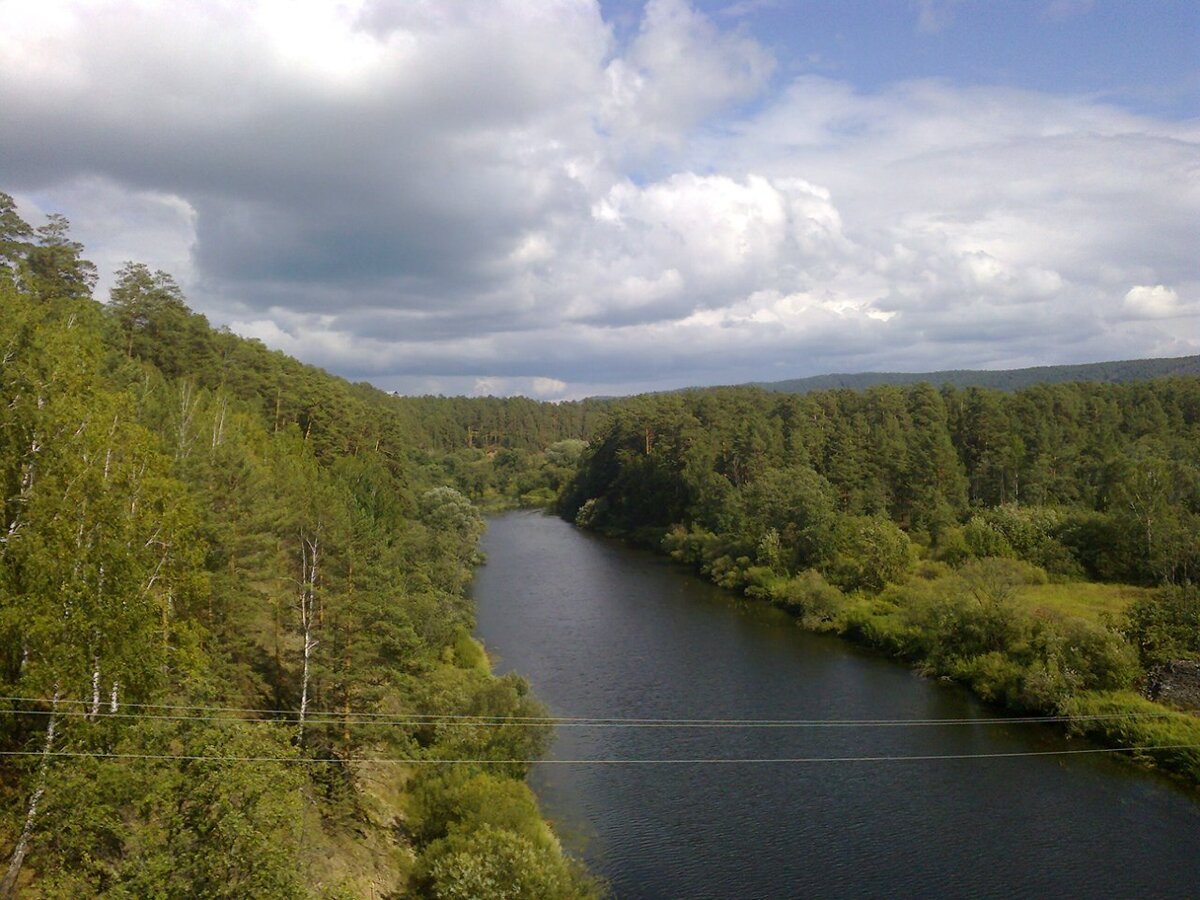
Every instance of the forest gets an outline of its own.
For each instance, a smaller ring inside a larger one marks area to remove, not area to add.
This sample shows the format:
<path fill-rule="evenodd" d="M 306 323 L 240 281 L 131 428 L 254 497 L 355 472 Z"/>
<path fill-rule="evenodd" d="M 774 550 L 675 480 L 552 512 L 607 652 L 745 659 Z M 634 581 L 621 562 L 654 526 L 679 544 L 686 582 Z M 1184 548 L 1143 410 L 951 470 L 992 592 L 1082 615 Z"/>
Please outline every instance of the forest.
<path fill-rule="evenodd" d="M 488 442 L 521 448 L 575 434 L 589 410 L 580 404 L 526 422 L 527 401 L 500 401 L 461 411 L 453 401 L 405 400 L 330 375 L 221 330 L 191 311 L 172 276 L 132 262 L 119 271 L 106 304 L 91 297 L 97 273 L 59 215 L 32 229 L 0 193 L 0 754 L 0 896 L 63 897 L 590 897 L 601 890 L 562 850 L 522 779 L 548 738 L 541 707 L 518 677 L 494 677 L 473 630 L 468 593 L 484 523 L 474 499 L 487 499 L 494 477 L 474 478 Z M 462 436 L 456 455 L 442 453 L 456 427 Z"/>
<path fill-rule="evenodd" d="M 1084 382 L 1121 383 L 1173 376 L 1200 376 L 1200 356 L 1183 357 L 1158 358 L 999 370 L 949 370 L 921 373 L 874 372 L 824 375 L 773 382 L 761 382 L 754 385 L 770 391 L 796 393 L 843 388 L 862 389 L 883 385 L 910 385 L 926 382 L 939 386 L 948 384 L 958 388 L 983 387 L 1011 391 L 1043 384 Z"/>
<path fill-rule="evenodd" d="M 984 699 L 1024 713 L 1074 718 L 1071 727 L 1113 745 L 1139 748 L 1137 759 L 1200 784 L 1200 573 L 1200 377 L 1175 377 L 1120 385 L 1085 383 L 1041 385 L 1014 392 L 927 384 L 780 395 L 750 388 L 694 391 L 624 401 L 595 436 L 560 498 L 560 512 L 580 525 L 663 550 L 724 587 L 780 605 L 808 629 L 837 633 L 909 662 L 927 674 L 962 681 Z M 1190 700 L 1177 709 L 1147 699 L 1157 693 Z"/>
<path fill-rule="evenodd" d="M 1109 745 L 1143 748 L 1135 759 L 1200 785 L 1200 718 L 1168 700 L 1176 673 L 1200 662 L 1200 377 L 1178 376 L 1119 384 L 1075 382 L 1001 390 L 924 383 L 786 394 L 748 387 L 557 403 L 515 398 L 399 397 L 336 377 L 207 323 L 170 275 L 130 261 L 116 275 L 108 298 L 92 297 L 97 274 L 60 215 L 33 229 L 0 193 L 0 811 L 1 897 L 479 897 L 578 898 L 605 892 L 560 846 L 523 779 L 551 737 L 544 710 L 517 676 L 495 677 L 473 631 L 469 590 L 487 510 L 516 505 L 551 508 L 578 525 L 655 548 L 730 590 L 785 608 L 800 626 L 858 641 L 1014 710 L 1073 717 L 1070 727 Z"/>

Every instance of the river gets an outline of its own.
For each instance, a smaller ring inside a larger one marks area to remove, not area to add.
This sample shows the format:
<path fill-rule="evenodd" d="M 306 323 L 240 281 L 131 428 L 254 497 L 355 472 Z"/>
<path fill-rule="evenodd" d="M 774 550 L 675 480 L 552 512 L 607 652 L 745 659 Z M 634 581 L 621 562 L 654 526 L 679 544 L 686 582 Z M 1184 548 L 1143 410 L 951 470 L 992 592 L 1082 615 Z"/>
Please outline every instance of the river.
<path fill-rule="evenodd" d="M 947 897 L 1195 897 L 1200 895 L 1200 803 L 1192 794 L 1101 753 L 965 759 L 813 762 L 537 765 L 531 779 L 543 808 L 570 848 L 611 884 L 618 898 Z M 585 533 L 553 517 L 522 511 L 492 518 L 482 545 L 489 561 L 477 572 L 478 633 L 500 671 L 518 670 L 556 716 L 678 719 L 841 720 L 973 720 L 963 724 L 782 728 L 558 727 L 551 760 L 769 759 L 1026 754 L 1089 748 L 1048 725 L 1008 723 L 956 686 L 924 678 L 836 638 L 805 633 L 779 611 L 741 601 L 655 556 Z"/>

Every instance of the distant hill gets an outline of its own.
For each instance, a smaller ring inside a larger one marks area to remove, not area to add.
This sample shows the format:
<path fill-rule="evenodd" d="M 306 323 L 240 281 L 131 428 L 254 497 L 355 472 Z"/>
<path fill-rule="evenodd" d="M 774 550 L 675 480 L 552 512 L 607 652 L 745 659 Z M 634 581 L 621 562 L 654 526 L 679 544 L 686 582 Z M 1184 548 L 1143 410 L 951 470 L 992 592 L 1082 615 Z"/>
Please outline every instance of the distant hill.
<path fill-rule="evenodd" d="M 1013 391 L 1037 384 L 1076 382 L 1118 383 L 1181 375 L 1200 375 L 1200 355 L 1187 357 L 1115 361 L 1074 365 L 1044 366 L 1004 370 L 950 370 L 921 373 L 896 373 L 872 372 L 853 374 L 833 374 L 771 382 L 752 382 L 752 386 L 775 392 L 796 393 L 844 388 L 860 390 L 879 385 L 904 385 L 928 382 L 938 386 L 950 384 L 956 387 L 984 387 Z"/>

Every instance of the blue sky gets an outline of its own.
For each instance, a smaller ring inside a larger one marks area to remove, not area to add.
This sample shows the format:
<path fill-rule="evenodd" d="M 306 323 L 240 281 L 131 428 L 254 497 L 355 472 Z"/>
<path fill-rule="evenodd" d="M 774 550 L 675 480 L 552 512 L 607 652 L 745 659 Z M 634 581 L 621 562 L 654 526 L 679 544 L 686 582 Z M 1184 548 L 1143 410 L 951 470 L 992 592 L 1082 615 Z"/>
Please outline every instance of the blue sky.
<path fill-rule="evenodd" d="M 954 0 L 924 3 L 853 0 L 782 0 L 736 4 L 720 1 L 695 4 L 716 20 L 743 26 L 782 61 L 780 79 L 804 72 L 845 79 L 865 90 L 875 90 L 897 81 L 918 78 L 943 78 L 961 85 L 1000 85 L 1060 93 L 1097 94 L 1143 112 L 1183 118 L 1200 115 L 1200 4 L 1186 0 Z M 641 3 L 605 2 L 606 16 L 636 22 Z"/>
<path fill-rule="evenodd" d="M 407 392 L 524 394 L 550 399 L 853 371 L 1009 367 L 1200 353 L 1200 277 L 1194 253 L 1200 226 L 1200 4 L 1193 2 L 910 0 L 855 2 L 511 0 L 358 0 L 297 4 L 283 0 L 177 3 L 160 0 L 0 0 L 0 183 L 32 222 L 51 211 L 65 212 L 106 278 L 128 258 L 174 273 L 194 306 L 216 322 L 346 376 Z"/>

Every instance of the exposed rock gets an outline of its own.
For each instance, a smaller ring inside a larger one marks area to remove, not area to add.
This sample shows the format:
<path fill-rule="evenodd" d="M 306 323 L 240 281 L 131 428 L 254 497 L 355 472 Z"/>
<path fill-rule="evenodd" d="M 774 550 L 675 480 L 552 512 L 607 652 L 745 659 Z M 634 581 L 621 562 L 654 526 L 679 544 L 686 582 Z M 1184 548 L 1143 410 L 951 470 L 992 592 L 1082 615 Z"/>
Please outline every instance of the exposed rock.
<path fill-rule="evenodd" d="M 1148 698 L 1177 708 L 1200 713 L 1200 661 L 1188 660 L 1175 660 L 1156 667 L 1149 674 L 1144 691 Z"/>

